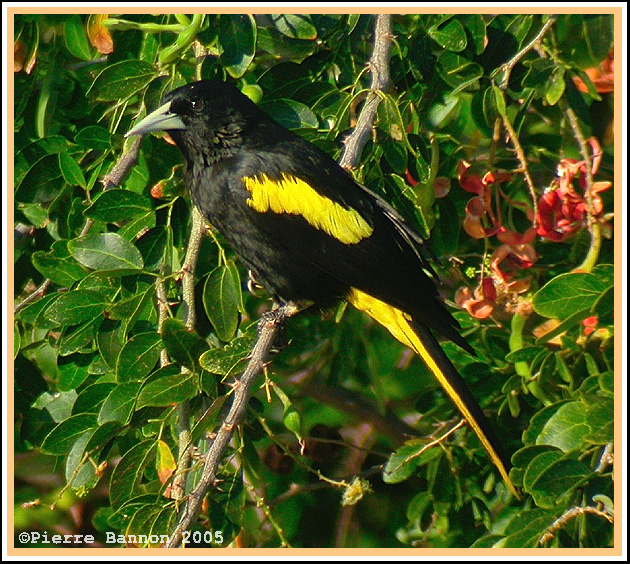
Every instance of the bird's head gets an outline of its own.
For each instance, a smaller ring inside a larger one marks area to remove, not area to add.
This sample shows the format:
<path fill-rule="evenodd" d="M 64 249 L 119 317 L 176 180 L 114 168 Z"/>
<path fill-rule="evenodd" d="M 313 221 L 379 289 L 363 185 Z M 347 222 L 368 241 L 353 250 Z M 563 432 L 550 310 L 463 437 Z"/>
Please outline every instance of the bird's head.
<path fill-rule="evenodd" d="M 159 131 L 167 131 L 189 162 L 194 161 L 194 157 L 201 153 L 206 161 L 226 157 L 242 143 L 242 134 L 244 129 L 256 121 L 260 113 L 256 106 L 233 85 L 216 80 L 205 80 L 188 84 L 172 91 L 165 96 L 160 106 L 138 123 L 127 133 L 125 137 Z"/>

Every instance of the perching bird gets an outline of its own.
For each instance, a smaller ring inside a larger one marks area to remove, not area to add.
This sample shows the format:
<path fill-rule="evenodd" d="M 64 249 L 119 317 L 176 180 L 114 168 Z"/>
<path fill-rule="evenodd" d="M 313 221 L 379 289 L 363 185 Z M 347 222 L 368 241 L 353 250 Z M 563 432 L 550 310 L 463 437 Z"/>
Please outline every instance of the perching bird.
<path fill-rule="evenodd" d="M 280 304 L 293 304 L 301 310 L 309 306 L 327 307 L 343 299 L 371 316 L 422 358 L 481 441 L 512 493 L 518 495 L 508 476 L 509 465 L 481 409 L 433 335 L 431 329 L 473 353 L 457 330 L 457 323 L 438 298 L 433 272 L 425 256 L 423 239 L 386 201 L 360 184 L 323 151 L 277 123 L 232 84 L 206 80 L 179 87 L 166 95 L 161 106 L 128 131 L 127 136 L 166 130 L 183 155 L 186 165 L 186 180 L 193 201 L 207 221 L 222 234 L 260 285 Z"/>

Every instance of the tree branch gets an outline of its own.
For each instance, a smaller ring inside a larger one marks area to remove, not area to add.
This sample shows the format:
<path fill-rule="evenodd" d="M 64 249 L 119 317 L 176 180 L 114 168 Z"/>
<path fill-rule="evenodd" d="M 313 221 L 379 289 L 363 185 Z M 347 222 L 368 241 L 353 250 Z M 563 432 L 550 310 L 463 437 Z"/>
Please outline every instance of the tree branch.
<path fill-rule="evenodd" d="M 375 120 L 377 108 L 381 98 L 380 93 L 388 90 L 390 86 L 390 70 L 389 63 L 391 55 L 392 33 L 392 16 L 388 14 L 378 14 L 376 18 L 373 53 L 368 63 L 369 68 L 372 74 L 372 79 L 370 89 L 356 125 L 352 133 L 344 140 L 345 146 L 339 164 L 346 169 L 354 169 L 358 167 L 363 149 L 370 137 Z"/>
<path fill-rule="evenodd" d="M 252 350 L 249 362 L 241 377 L 234 384 L 234 396 L 232 404 L 206 455 L 202 475 L 197 485 L 190 495 L 184 507 L 178 524 L 165 547 L 177 547 L 181 543 L 184 532 L 190 528 L 200 512 L 202 501 L 210 487 L 215 483 L 219 465 L 224 451 L 232 436 L 235 428 L 245 414 L 250 397 L 250 391 L 256 378 L 264 368 L 267 356 L 275 340 L 279 326 L 289 317 L 297 312 L 298 308 L 293 303 L 278 307 L 264 315 L 259 324 L 259 331 L 258 338 Z"/>

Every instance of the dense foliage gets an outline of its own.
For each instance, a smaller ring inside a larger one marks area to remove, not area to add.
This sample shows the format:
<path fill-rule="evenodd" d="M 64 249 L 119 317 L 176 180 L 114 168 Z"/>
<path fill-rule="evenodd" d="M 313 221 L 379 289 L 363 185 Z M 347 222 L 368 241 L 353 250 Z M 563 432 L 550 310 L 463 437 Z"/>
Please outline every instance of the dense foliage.
<path fill-rule="evenodd" d="M 451 304 L 476 357 L 445 343 L 445 348 L 497 429 L 514 466 L 511 476 L 523 495 L 515 500 L 500 481 L 477 439 L 461 421 L 427 370 L 384 330 L 350 309 L 292 319 L 239 429 L 226 452 L 219 481 L 210 491 L 192 540 L 200 546 L 387 547 L 609 547 L 613 537 L 613 323 L 612 166 L 613 18 L 609 15 L 496 15 L 395 15 L 389 90 L 383 91 L 371 138 L 364 149 L 355 178 L 384 196 L 428 237 L 444 283 L 440 293 Z M 152 136 L 143 140 L 138 162 L 118 187 L 102 181 L 134 140 L 123 138 L 137 117 L 157 107 L 164 92 L 202 76 L 232 80 L 272 116 L 338 158 L 369 90 L 374 17 L 366 15 L 212 15 L 20 15 L 15 21 L 15 372 L 16 530 L 89 531 L 105 547 L 107 530 L 119 534 L 168 534 L 177 522 L 178 501 L 172 485 L 187 435 L 195 448 L 185 487 L 189 492 L 199 475 L 203 457 L 255 337 L 255 321 L 269 305 L 267 297 L 242 290 L 246 275 L 229 249 L 212 233 L 205 236 L 193 271 L 187 259 L 191 206 L 181 182 L 181 156 L 163 139 Z M 182 280 L 193 273 L 193 291 L 182 291 Z M 187 324 L 191 307 L 198 317 L 194 329 Z"/>

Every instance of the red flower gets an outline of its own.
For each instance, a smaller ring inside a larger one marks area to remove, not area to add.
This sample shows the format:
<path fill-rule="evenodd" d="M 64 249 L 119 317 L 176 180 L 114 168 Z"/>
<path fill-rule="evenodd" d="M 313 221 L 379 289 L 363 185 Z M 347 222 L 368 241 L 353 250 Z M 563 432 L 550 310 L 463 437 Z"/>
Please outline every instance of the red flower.
<path fill-rule="evenodd" d="M 592 203 L 591 215 L 599 219 L 603 212 L 603 203 L 598 193 L 608 189 L 612 184 L 606 181 L 593 183 L 590 191 L 586 187 L 586 162 L 569 159 L 562 159 L 558 166 L 558 179 L 552 183 L 551 188 L 540 197 L 538 204 L 538 225 L 537 234 L 542 237 L 554 241 L 563 241 L 588 223 L 589 199 Z M 589 141 L 593 150 L 592 175 L 597 172 L 601 159 L 601 150 L 596 140 L 592 137 Z M 573 185 L 575 179 L 584 194 L 578 193 Z"/>

